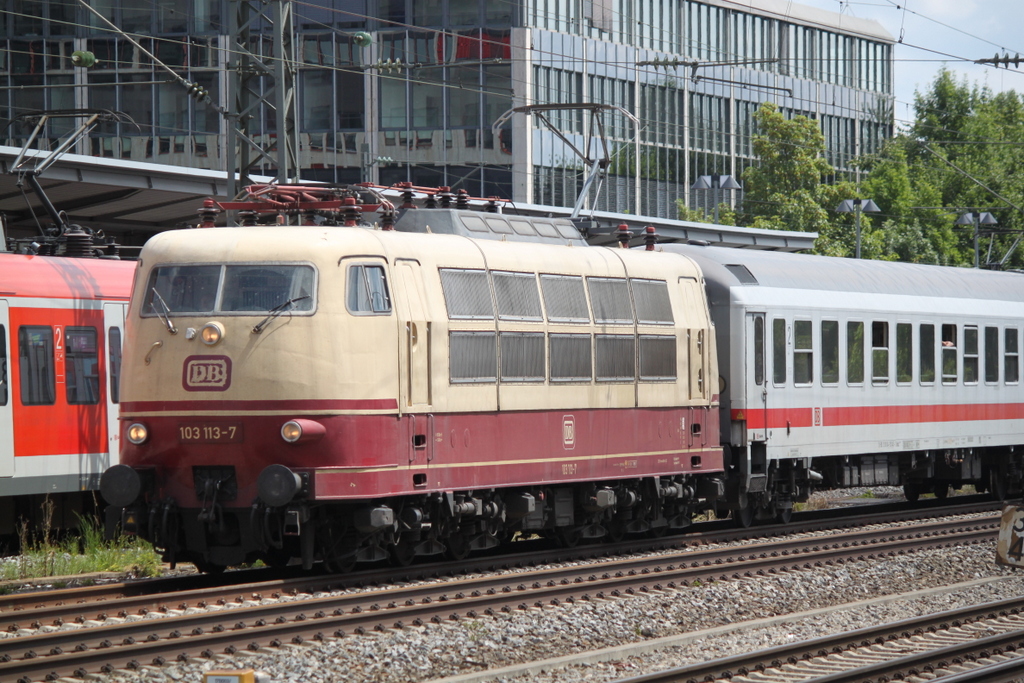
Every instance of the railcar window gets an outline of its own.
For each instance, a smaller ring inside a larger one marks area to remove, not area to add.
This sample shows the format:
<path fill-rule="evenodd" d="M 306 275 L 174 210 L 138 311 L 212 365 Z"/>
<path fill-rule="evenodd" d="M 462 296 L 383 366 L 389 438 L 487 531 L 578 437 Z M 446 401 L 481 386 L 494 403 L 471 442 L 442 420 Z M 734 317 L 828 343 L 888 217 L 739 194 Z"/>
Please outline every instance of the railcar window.
<path fill-rule="evenodd" d="M 639 367 L 641 380 L 658 381 L 675 380 L 677 376 L 676 367 L 676 337 L 669 335 L 639 335 Z"/>
<path fill-rule="evenodd" d="M 590 323 L 590 318 L 583 281 L 581 276 L 541 275 L 541 286 L 549 322 Z"/>
<path fill-rule="evenodd" d="M 860 384 L 864 383 L 865 361 L 865 346 L 864 323 L 859 321 L 852 321 L 847 323 L 847 383 L 852 384 Z"/>
<path fill-rule="evenodd" d="M 75 405 L 97 404 L 99 400 L 99 374 L 97 334 L 96 329 L 91 327 L 67 327 L 66 332 L 65 380 L 67 404 Z"/>
<path fill-rule="evenodd" d="M 149 317 L 164 312 L 160 299 L 167 304 L 171 315 L 221 312 L 226 313 L 264 313 L 291 300 L 288 311 L 307 312 L 315 310 L 315 271 L 310 265 L 262 263 L 258 264 L 165 266 L 155 267 L 150 276 L 140 314 Z"/>
<path fill-rule="evenodd" d="M 985 381 L 989 383 L 997 383 L 999 380 L 999 336 L 997 327 L 985 327 Z"/>
<path fill-rule="evenodd" d="M 7 344 L 6 327 L 0 324 L 0 406 L 5 406 L 8 402 L 8 375 Z"/>
<path fill-rule="evenodd" d="M 773 320 L 773 339 L 772 343 L 773 367 L 773 382 L 778 385 L 785 384 L 787 376 L 786 365 L 786 323 L 785 319 L 777 318 Z"/>
<path fill-rule="evenodd" d="M 451 383 L 494 383 L 497 377 L 497 349 L 495 333 L 491 331 L 481 332 L 471 332 L 451 331 L 450 336 L 450 355 L 449 362 Z"/>
<path fill-rule="evenodd" d="M 799 385 L 810 385 L 813 381 L 813 339 L 812 322 L 807 320 L 796 320 L 794 324 L 794 348 L 793 352 L 794 384 Z"/>
<path fill-rule="evenodd" d="M 872 321 L 872 383 L 877 384 L 886 384 L 889 380 L 889 323 L 884 321 Z"/>
<path fill-rule="evenodd" d="M 626 279 L 614 278 L 598 278 L 592 277 L 587 279 L 593 308 L 595 321 L 599 324 L 632 324 L 634 320 Z"/>
<path fill-rule="evenodd" d="M 921 324 L 919 330 L 919 343 L 920 379 L 921 383 L 934 383 L 935 379 L 935 326 L 931 324 Z"/>
<path fill-rule="evenodd" d="M 964 326 L 964 333 L 963 366 L 963 376 L 965 384 L 976 384 L 979 380 L 979 341 L 978 328 L 975 326 Z"/>
<path fill-rule="evenodd" d="M 593 375 L 592 362 L 591 336 L 587 334 L 550 334 L 549 339 L 550 377 L 552 382 L 571 382 L 590 381 Z"/>
<path fill-rule="evenodd" d="M 666 281 L 657 280 L 631 279 L 630 283 L 632 288 L 637 318 L 641 324 L 673 324 L 674 319 Z"/>
<path fill-rule="evenodd" d="M 595 335 L 595 359 L 596 377 L 598 381 L 635 381 L 635 337 L 631 335 L 599 335 Z"/>
<path fill-rule="evenodd" d="M 108 333 L 108 369 L 110 389 L 111 401 L 115 404 L 119 403 L 119 383 L 120 379 L 122 347 L 121 340 L 121 329 L 117 327 L 110 327 Z"/>
<path fill-rule="evenodd" d="M 55 403 L 56 389 L 55 385 L 54 340 L 53 328 L 46 326 L 20 326 L 19 331 L 19 363 L 21 404 L 26 405 L 51 405 Z"/>
<path fill-rule="evenodd" d="M 913 369 L 912 326 L 910 323 L 897 323 L 896 332 L 896 377 L 897 383 L 908 383 L 912 381 Z"/>
<path fill-rule="evenodd" d="M 821 380 L 823 384 L 836 384 L 839 380 L 839 322 L 832 320 L 823 320 L 821 324 Z"/>
<path fill-rule="evenodd" d="M 754 377 L 755 385 L 760 386 L 764 384 L 765 375 L 764 360 L 764 318 L 760 315 L 754 318 Z"/>
<path fill-rule="evenodd" d="M 454 319 L 494 319 L 494 312 L 486 270 L 439 269 L 449 318 Z"/>
<path fill-rule="evenodd" d="M 544 333 L 501 332 L 499 337 L 501 364 L 501 381 L 506 382 L 543 382 L 545 378 Z"/>
<path fill-rule="evenodd" d="M 947 384 L 956 383 L 958 376 L 958 360 L 956 344 L 957 340 L 957 334 L 956 325 L 952 324 L 942 324 L 942 339 L 941 343 L 942 349 L 941 357 L 942 369 L 942 381 Z"/>
<path fill-rule="evenodd" d="M 392 307 L 384 267 L 379 265 L 355 264 L 348 267 L 347 297 L 347 307 L 350 312 L 358 314 L 390 314 Z"/>
<path fill-rule="evenodd" d="M 492 271 L 492 275 L 497 303 L 499 318 L 509 320 L 543 321 L 537 282 L 535 274 L 529 273 L 520 273 Z"/>
<path fill-rule="evenodd" d="M 1009 383 L 1017 383 L 1019 380 L 1019 361 L 1018 338 L 1018 328 L 1006 328 L 1004 332 L 1004 382 Z"/>

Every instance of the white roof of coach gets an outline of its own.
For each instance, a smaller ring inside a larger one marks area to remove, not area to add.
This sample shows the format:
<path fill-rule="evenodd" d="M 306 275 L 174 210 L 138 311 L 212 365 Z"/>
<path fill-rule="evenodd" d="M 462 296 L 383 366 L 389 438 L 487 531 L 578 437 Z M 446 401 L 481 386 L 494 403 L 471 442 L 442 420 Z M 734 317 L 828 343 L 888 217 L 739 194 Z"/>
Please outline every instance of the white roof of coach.
<path fill-rule="evenodd" d="M 664 245 L 664 250 L 687 254 L 699 263 L 707 279 L 725 287 L 742 286 L 761 286 L 778 288 L 923 296 L 1018 301 L 1024 301 L 1024 278 L 1021 274 L 964 268 L 774 252 L 745 250 L 689 245 Z"/>

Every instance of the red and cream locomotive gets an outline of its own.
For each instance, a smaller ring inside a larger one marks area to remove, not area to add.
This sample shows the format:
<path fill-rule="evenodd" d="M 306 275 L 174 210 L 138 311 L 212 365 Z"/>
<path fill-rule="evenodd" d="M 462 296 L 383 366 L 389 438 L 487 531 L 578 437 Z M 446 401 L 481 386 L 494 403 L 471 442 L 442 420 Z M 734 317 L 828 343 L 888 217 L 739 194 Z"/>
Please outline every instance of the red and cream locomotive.
<path fill-rule="evenodd" d="M 361 210 L 380 209 L 384 228 L 262 225 L 166 232 L 152 238 L 141 253 L 124 356 L 122 464 L 105 472 L 100 489 L 113 510 L 109 520 L 152 540 L 170 560 L 188 560 L 209 571 L 260 558 L 276 565 L 298 556 L 307 567 L 318 558 L 334 570 L 389 557 L 400 563 L 442 551 L 454 557 L 495 545 L 518 532 L 556 537 L 564 543 L 683 527 L 724 493 L 722 450 L 718 442 L 716 340 L 703 293 L 700 268 L 678 254 L 587 247 L 568 220 L 527 218 L 449 206 L 405 211 L 397 220 L 386 199 L 365 206 L 359 193 L 283 187 L 231 208 L 280 211 L 339 216 L 354 226 Z"/>

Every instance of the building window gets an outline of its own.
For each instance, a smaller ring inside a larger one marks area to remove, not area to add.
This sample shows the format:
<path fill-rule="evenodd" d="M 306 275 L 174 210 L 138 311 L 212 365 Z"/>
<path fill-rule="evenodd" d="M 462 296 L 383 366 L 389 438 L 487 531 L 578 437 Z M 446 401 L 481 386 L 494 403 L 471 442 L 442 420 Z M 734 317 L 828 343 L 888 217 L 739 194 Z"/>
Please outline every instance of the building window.
<path fill-rule="evenodd" d="M 821 380 L 823 384 L 837 384 L 839 380 L 839 322 L 832 320 L 821 321 Z"/>
<path fill-rule="evenodd" d="M 794 324 L 794 347 L 793 354 L 794 384 L 799 385 L 810 385 L 813 381 L 813 348 L 812 341 L 813 337 L 811 320 L 796 320 Z"/>
<path fill-rule="evenodd" d="M 884 321 L 873 321 L 872 326 L 872 383 L 877 384 L 887 384 L 889 380 L 889 324 Z"/>
<path fill-rule="evenodd" d="M 1019 380 L 1019 361 L 1018 338 L 1018 328 L 1006 328 L 1004 332 L 1004 382 L 1008 383 L 1017 383 Z"/>
<path fill-rule="evenodd" d="M 935 327 L 931 324 L 922 324 L 919 329 L 919 355 L 920 383 L 925 384 L 934 383 L 935 379 Z"/>
<path fill-rule="evenodd" d="M 53 329 L 48 326 L 21 326 L 19 330 L 19 359 L 21 384 L 21 404 L 26 405 L 54 405 L 56 395 Z"/>

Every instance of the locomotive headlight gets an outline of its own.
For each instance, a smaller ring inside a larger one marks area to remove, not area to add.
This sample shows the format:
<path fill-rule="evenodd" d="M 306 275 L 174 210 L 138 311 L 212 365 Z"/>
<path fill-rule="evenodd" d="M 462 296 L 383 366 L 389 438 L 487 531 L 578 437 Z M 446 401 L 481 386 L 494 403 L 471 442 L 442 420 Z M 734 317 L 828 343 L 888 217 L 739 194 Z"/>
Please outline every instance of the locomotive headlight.
<path fill-rule="evenodd" d="M 148 437 L 148 430 L 146 426 L 140 423 L 133 423 L 127 428 L 126 436 L 129 442 L 135 445 L 139 445 L 145 442 Z"/>
<path fill-rule="evenodd" d="M 303 433 L 302 426 L 296 421 L 289 421 L 282 426 L 281 431 L 282 438 L 287 442 L 291 443 L 295 443 L 301 438 Z"/>
<path fill-rule="evenodd" d="M 225 331 L 223 325 L 218 322 L 209 322 L 201 328 L 199 335 L 203 343 L 212 346 L 217 344 L 223 339 Z"/>

